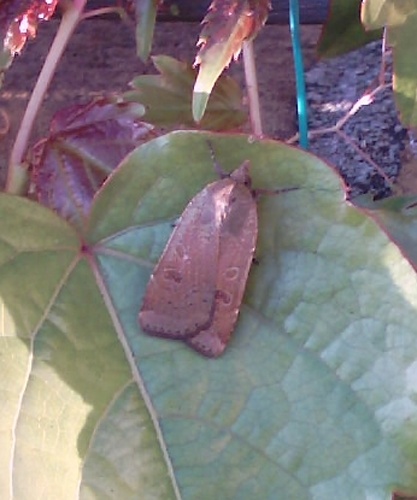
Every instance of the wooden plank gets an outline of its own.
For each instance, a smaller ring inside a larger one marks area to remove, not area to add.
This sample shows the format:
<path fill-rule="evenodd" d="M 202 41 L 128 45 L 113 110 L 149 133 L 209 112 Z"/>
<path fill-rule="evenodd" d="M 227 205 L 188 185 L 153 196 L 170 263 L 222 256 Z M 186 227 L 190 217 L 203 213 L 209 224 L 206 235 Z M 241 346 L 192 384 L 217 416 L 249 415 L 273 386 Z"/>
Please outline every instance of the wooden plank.
<path fill-rule="evenodd" d="M 165 0 L 158 17 L 158 21 L 167 22 L 179 21 L 186 22 L 200 22 L 203 18 L 207 10 L 211 3 L 211 0 Z M 330 0 L 299 0 L 300 8 L 300 24 L 323 24 L 327 19 L 330 2 Z M 268 20 L 268 24 L 288 24 L 289 0 L 271 0 L 272 8 Z M 114 6 L 115 0 L 89 0 L 88 5 L 89 10 L 95 9 L 106 6 Z"/>
<path fill-rule="evenodd" d="M 198 22 L 202 20 L 207 10 L 211 3 L 211 0 L 164 0 L 163 13 L 159 16 L 161 21 L 176 21 Z M 330 0 L 299 0 L 300 8 L 300 24 L 323 24 L 327 18 Z M 268 24 L 288 24 L 289 0 L 272 0 L 271 4 L 272 8 L 268 18 Z"/>

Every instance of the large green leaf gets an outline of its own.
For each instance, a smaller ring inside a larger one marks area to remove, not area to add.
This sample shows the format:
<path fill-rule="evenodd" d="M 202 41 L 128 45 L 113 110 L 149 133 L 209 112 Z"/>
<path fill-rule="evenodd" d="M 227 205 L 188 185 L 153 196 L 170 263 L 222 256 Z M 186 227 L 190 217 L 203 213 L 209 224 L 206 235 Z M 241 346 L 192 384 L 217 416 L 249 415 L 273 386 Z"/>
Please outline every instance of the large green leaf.
<path fill-rule="evenodd" d="M 254 141 L 244 136 L 221 136 L 181 132 L 150 141 L 131 154 L 98 193 L 84 238 L 46 209 L 16 197 L 0 196 L 0 291 L 3 308 L 1 349 L 3 368 L 0 385 L 2 404 L 1 491 L 13 491 L 13 498 L 92 498 L 277 499 L 390 499 L 392 489 L 416 491 L 417 444 L 416 439 L 417 278 L 411 265 L 372 219 L 346 202 L 338 178 L 330 168 L 311 155 L 272 141 Z M 180 342 L 151 338 L 139 330 L 137 316 L 147 281 L 177 218 L 190 198 L 215 176 L 206 142 L 209 137 L 222 167 L 232 170 L 245 159 L 251 160 L 255 188 L 299 187 L 295 191 L 259 198 L 260 230 L 256 264 L 252 268 L 238 324 L 226 353 L 216 361 L 203 358 Z"/>

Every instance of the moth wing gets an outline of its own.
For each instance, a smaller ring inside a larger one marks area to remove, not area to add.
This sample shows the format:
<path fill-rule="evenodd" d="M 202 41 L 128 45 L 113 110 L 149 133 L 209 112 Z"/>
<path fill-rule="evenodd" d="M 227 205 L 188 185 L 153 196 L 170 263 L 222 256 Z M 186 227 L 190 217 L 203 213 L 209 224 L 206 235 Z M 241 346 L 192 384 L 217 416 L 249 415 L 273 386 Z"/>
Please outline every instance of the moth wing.
<path fill-rule="evenodd" d="M 229 341 L 238 316 L 255 250 L 258 232 L 258 222 L 256 201 L 248 188 L 241 184 L 237 184 L 231 194 L 228 213 L 221 226 L 220 230 L 219 251 L 216 281 L 216 293 L 213 320 L 208 328 L 202 330 L 197 334 L 185 340 L 188 345 L 203 355 L 210 357 L 217 357 L 223 353 Z"/>
<path fill-rule="evenodd" d="M 141 328 L 148 333 L 162 337 L 182 339 L 194 334 L 211 324 L 215 303 L 217 268 L 218 264 L 219 242 L 218 219 L 216 221 L 215 196 L 220 184 L 231 183 L 228 179 L 212 183 L 195 196 L 188 204 L 170 238 L 148 284 L 139 317 Z"/>

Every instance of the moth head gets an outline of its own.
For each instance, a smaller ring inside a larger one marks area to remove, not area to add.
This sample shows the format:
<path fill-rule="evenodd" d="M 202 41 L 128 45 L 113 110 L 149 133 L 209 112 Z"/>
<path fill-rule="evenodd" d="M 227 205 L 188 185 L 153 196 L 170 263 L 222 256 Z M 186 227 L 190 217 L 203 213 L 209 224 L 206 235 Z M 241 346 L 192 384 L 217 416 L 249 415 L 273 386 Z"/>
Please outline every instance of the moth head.
<path fill-rule="evenodd" d="M 240 184 L 243 184 L 250 189 L 252 184 L 251 179 L 249 174 L 250 164 L 249 160 L 245 160 L 237 169 L 230 174 L 230 178 L 236 182 Z"/>

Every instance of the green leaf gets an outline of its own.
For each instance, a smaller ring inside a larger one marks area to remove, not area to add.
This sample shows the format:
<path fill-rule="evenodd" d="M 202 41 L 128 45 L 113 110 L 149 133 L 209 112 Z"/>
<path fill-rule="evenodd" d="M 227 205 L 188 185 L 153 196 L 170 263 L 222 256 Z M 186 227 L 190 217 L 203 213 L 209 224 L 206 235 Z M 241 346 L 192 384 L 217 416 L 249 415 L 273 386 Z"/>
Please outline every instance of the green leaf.
<path fill-rule="evenodd" d="M 149 56 L 151 50 L 157 11 L 158 6 L 161 2 L 161 0 L 135 0 L 136 30 L 136 37 L 137 53 L 142 61 L 146 62 Z"/>
<path fill-rule="evenodd" d="M 400 491 L 416 492 L 416 429 L 417 277 L 409 261 L 366 212 L 348 204 L 334 171 L 312 155 L 273 141 L 250 141 L 247 137 L 184 132 L 171 134 L 146 143 L 127 157 L 96 196 L 86 234 L 82 239 L 71 226 L 41 206 L 16 197 L 0 195 L 0 290 L 3 332 L 0 340 L 3 370 L 0 385 L 2 401 L 2 435 L 0 483 L 17 498 L 151 498 L 155 499 L 272 498 L 305 499 L 391 498 L 393 484 Z M 253 265 L 236 329 L 225 355 L 213 361 L 202 357 L 180 342 L 158 339 L 142 333 L 136 320 L 149 276 L 171 232 L 172 224 L 190 199 L 209 182 L 216 179 L 206 139 L 211 140 L 218 160 L 229 172 L 249 158 L 254 188 L 294 187 L 298 190 L 259 198 L 259 237 L 256 254 L 259 264 Z"/>
<path fill-rule="evenodd" d="M 83 494 L 96 492 L 98 498 L 152 498 L 172 498 L 172 488 L 165 474 L 165 467 L 149 412 L 139 394 L 116 333 L 114 310 L 103 299 L 97 281 L 97 267 L 91 257 L 83 253 L 78 236 L 68 224 L 43 207 L 20 198 L 2 195 L 0 199 L 0 210 L 3 215 L 0 222 L 0 297 L 1 313 L 0 356 L 3 362 L 0 389 L 2 404 L 2 443 L 0 461 L 3 465 L 0 480 L 2 492 L 13 491 L 13 498 L 77 498 L 80 489 Z"/>
<path fill-rule="evenodd" d="M 374 218 L 381 227 L 389 234 L 391 239 L 401 248 L 403 253 L 417 270 L 417 198 L 415 195 L 409 196 L 397 196 L 375 201 L 365 195 L 352 200 L 356 205 L 368 211 L 369 215 Z"/>
<path fill-rule="evenodd" d="M 400 120 L 406 128 L 417 126 L 417 67 L 416 63 L 417 57 L 417 47 L 415 41 L 415 35 L 417 24 L 417 2 L 400 2 L 392 0 L 366 0 L 363 4 L 361 13 L 364 24 L 371 29 L 377 27 L 386 26 L 388 43 L 393 47 L 393 85 L 395 102 L 400 114 Z"/>
<path fill-rule="evenodd" d="M 161 75 L 142 75 L 135 78 L 132 83 L 134 90 L 125 93 L 124 98 L 128 101 L 138 102 L 144 105 L 146 109 L 144 119 L 153 124 L 166 127 L 180 124 L 191 127 L 196 127 L 191 110 L 192 92 L 197 72 L 188 64 L 167 56 L 160 56 L 152 57 L 155 66 Z M 247 115 L 242 104 L 242 97 L 240 89 L 236 82 L 229 76 L 223 75 L 217 82 L 211 95 L 206 114 L 199 125 L 202 129 L 217 130 L 224 130 L 238 127 L 246 121 Z"/>
<path fill-rule="evenodd" d="M 359 48 L 374 40 L 381 38 L 382 34 L 381 29 L 366 32 L 360 20 L 360 14 L 361 0 L 331 0 L 327 22 L 323 26 L 322 32 L 317 47 L 318 54 L 322 57 L 333 57 L 338 56 Z"/>
<path fill-rule="evenodd" d="M 383 0 L 365 0 L 362 2 L 361 13 L 362 20 L 368 29 L 375 29 L 387 26 L 398 26 L 403 24 L 407 21 L 407 17 L 416 11 L 417 7 L 413 1 Z"/>
<path fill-rule="evenodd" d="M 6 50 L 0 50 L 0 88 L 3 84 L 5 71 L 9 68 L 13 60 L 13 57 L 10 51 Z"/>

